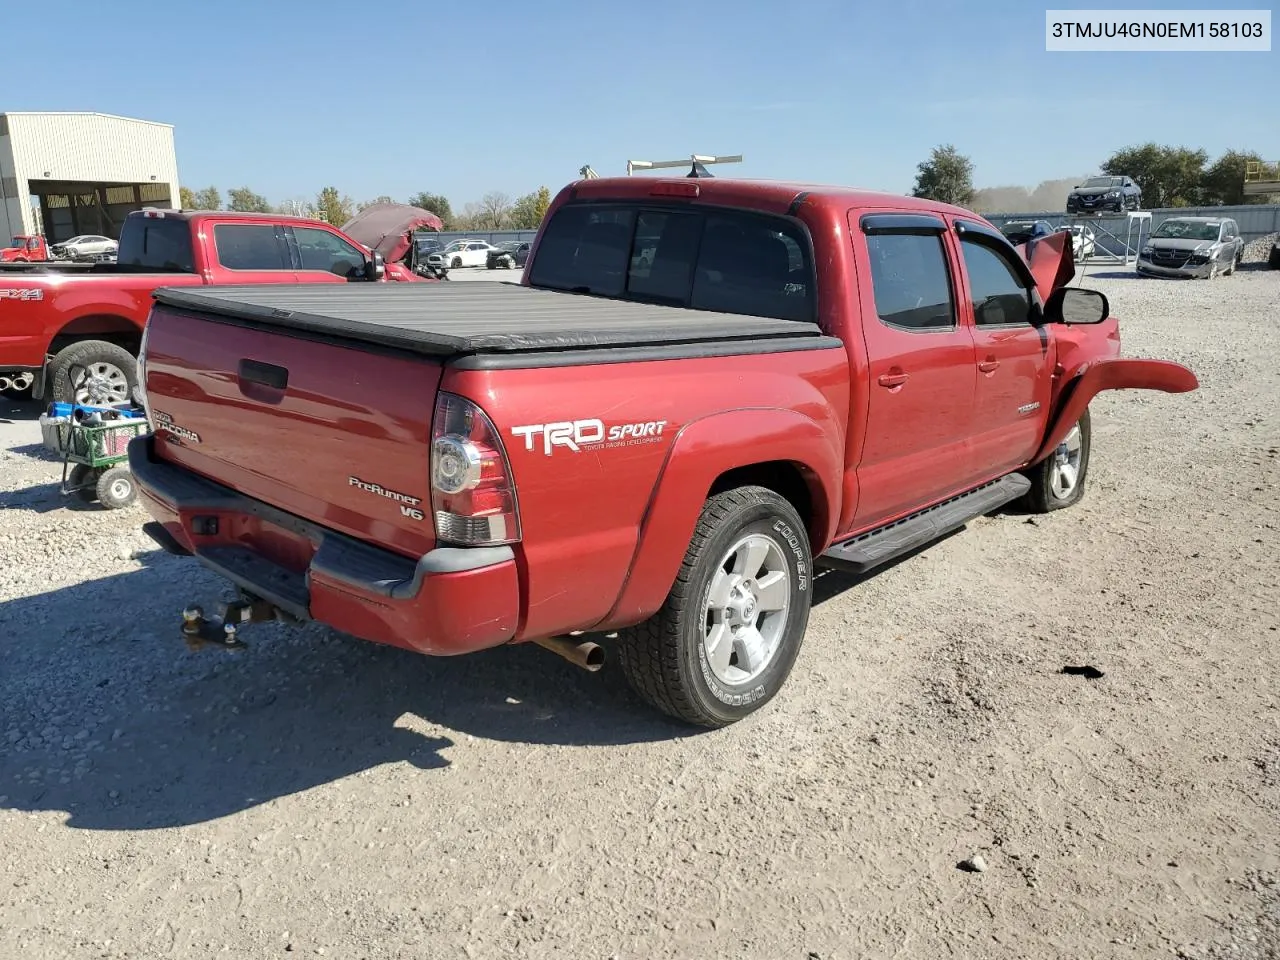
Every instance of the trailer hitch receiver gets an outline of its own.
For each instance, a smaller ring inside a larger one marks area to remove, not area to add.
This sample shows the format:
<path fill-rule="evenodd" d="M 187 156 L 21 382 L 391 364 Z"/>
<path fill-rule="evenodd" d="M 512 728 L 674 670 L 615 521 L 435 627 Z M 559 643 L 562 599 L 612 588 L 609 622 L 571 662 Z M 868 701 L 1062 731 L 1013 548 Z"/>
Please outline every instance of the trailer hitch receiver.
<path fill-rule="evenodd" d="M 208 618 L 201 607 L 193 605 L 183 610 L 182 635 L 189 649 L 195 651 L 211 646 L 233 651 L 246 650 L 246 645 L 239 637 L 239 627 L 252 623 L 293 619 L 269 602 L 248 594 L 243 594 L 236 602 L 220 605 L 220 612 L 216 617 Z"/>

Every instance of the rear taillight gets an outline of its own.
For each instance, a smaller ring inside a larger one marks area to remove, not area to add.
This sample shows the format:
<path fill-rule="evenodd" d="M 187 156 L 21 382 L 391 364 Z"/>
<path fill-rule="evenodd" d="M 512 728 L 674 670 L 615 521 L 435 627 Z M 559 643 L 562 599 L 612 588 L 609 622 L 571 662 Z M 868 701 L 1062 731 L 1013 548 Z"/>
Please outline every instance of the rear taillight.
<path fill-rule="evenodd" d="M 433 424 L 431 458 L 431 490 L 437 540 L 468 546 L 508 544 L 519 541 L 521 536 L 515 485 L 504 449 L 493 424 L 478 406 L 459 396 L 443 392 L 438 395 Z"/>

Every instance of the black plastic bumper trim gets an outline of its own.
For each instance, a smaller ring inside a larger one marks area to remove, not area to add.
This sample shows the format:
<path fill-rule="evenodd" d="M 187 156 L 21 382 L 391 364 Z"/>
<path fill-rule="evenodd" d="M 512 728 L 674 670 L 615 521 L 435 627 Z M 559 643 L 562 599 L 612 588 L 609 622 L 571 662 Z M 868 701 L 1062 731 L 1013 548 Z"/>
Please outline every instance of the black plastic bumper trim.
<path fill-rule="evenodd" d="M 249 592 L 283 610 L 299 620 L 310 620 L 310 599 L 305 576 L 286 569 L 243 547 L 212 547 L 197 551 L 195 555 L 205 566 Z"/>

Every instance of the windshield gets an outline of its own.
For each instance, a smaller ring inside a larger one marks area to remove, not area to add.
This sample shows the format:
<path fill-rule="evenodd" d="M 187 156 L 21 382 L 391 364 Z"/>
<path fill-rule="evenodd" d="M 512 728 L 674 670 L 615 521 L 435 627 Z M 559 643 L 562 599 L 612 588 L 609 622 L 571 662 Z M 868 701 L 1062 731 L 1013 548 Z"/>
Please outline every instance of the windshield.
<path fill-rule="evenodd" d="M 780 217 L 727 210 L 690 210 L 637 203 L 565 204 L 548 222 L 528 281 L 534 286 L 726 313 L 812 321 L 815 315 L 813 270 L 808 237 L 797 224 Z"/>
<path fill-rule="evenodd" d="M 1106 177 L 1096 177 L 1088 180 L 1082 185 L 1086 187 L 1098 187 L 1119 186 L 1123 183 L 1120 178 Z"/>
<path fill-rule="evenodd" d="M 1152 238 L 1161 238 L 1203 240 L 1217 240 L 1220 232 L 1220 224 L 1189 221 L 1166 220 L 1152 234 Z"/>
<path fill-rule="evenodd" d="M 467 245 L 467 241 L 463 241 L 454 241 L 444 248 L 444 252 L 450 252 L 462 249 Z"/>

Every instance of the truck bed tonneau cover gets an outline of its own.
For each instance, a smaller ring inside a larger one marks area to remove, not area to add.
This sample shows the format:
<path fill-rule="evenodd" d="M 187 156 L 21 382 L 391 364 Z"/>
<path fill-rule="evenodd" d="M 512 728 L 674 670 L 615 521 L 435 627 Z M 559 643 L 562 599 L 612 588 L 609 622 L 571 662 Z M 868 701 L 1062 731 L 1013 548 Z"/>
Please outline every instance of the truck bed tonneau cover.
<path fill-rule="evenodd" d="M 153 298 L 161 304 L 265 327 L 292 329 L 382 345 L 430 355 L 453 355 L 462 353 L 564 350 L 738 340 L 822 337 L 818 324 L 648 304 L 528 287 L 502 282 L 396 284 L 278 284 L 159 288 Z"/>

